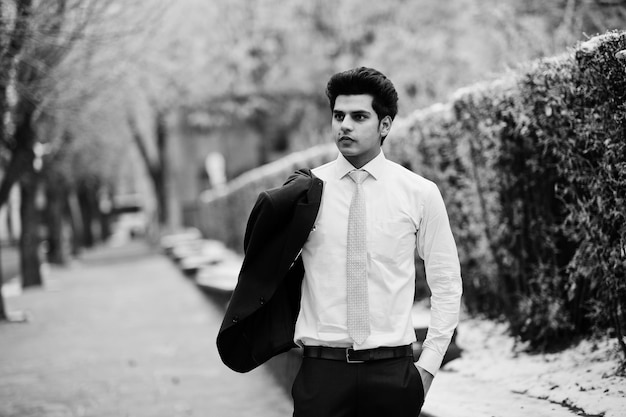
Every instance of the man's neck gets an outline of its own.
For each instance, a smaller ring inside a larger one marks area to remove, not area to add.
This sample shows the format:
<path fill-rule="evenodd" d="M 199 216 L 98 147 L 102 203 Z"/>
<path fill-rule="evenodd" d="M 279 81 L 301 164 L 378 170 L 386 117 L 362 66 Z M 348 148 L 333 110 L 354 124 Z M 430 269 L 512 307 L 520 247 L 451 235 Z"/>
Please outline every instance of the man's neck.
<path fill-rule="evenodd" d="M 378 153 L 372 156 L 365 157 L 353 156 L 345 156 L 344 154 L 345 159 L 353 166 L 357 169 L 359 169 L 366 165 L 374 159 L 381 153 L 381 149 L 379 149 Z"/>

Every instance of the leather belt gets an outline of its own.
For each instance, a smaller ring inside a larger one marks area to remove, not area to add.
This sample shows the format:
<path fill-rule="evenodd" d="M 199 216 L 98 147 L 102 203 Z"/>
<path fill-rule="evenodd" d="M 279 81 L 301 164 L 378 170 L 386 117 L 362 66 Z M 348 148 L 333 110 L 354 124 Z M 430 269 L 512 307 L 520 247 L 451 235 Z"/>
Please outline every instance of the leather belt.
<path fill-rule="evenodd" d="M 413 350 L 411 345 L 394 347 L 381 347 L 372 349 L 358 350 L 351 348 L 341 348 L 317 346 L 304 346 L 303 357 L 342 361 L 346 363 L 362 363 L 370 361 L 399 358 L 404 357 L 413 357 Z"/>

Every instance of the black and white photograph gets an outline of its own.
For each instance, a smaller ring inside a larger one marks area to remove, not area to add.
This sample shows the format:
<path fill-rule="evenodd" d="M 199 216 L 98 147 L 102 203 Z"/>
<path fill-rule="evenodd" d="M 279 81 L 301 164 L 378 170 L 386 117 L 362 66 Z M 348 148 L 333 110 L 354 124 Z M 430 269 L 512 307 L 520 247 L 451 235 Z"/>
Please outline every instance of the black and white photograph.
<path fill-rule="evenodd" d="M 626 0 L 0 0 L 0 417 L 626 417 Z"/>

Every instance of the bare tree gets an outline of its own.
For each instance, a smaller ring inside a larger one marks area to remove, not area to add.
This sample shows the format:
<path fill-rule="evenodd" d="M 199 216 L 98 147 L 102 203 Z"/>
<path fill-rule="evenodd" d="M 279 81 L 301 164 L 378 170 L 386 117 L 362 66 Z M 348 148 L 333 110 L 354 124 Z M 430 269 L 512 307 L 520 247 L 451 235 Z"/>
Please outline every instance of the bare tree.
<path fill-rule="evenodd" d="M 55 108 L 66 102 L 85 100 L 94 90 L 94 86 L 62 90 L 58 88 L 62 76 L 68 73 L 61 70 L 73 51 L 81 50 L 84 66 L 75 69 L 84 72 L 90 63 L 90 51 L 88 47 L 93 45 L 93 27 L 114 17 L 113 2 L 104 0 L 21 0 L 0 2 L 0 95 L 0 150 L 7 160 L 3 170 L 0 185 L 0 207 L 4 205 L 14 184 L 20 181 L 22 197 L 22 233 L 20 241 L 20 251 L 22 270 L 22 281 L 24 286 L 41 285 L 38 223 L 35 200 L 40 184 L 41 155 L 36 155 L 37 145 L 52 140 L 40 130 L 41 121 L 49 118 Z M 79 78 L 74 70 L 74 83 Z M 62 136 L 56 139 L 63 140 Z"/>
<path fill-rule="evenodd" d="M 18 60 L 26 42 L 28 29 L 28 23 L 32 15 L 32 0 L 25 0 L 17 4 L 14 9 L 10 10 L 8 4 L 4 1 L 0 2 L 0 122 L 0 146 L 9 148 L 14 146 L 14 142 L 7 137 L 7 125 L 6 120 L 9 113 L 9 92 L 14 83 Z M 17 175 L 14 174 L 15 170 L 10 167 L 5 172 L 3 180 L 0 186 L 0 207 L 6 202 L 12 185 L 17 179 Z M 0 291 L 0 320 L 6 320 L 7 316 L 3 298 Z M 11 159 L 11 165 L 21 165 L 18 161 L 22 156 Z M 0 289 L 2 285 L 2 272 L 0 268 Z M 11 176 L 6 176 L 8 171 Z"/>

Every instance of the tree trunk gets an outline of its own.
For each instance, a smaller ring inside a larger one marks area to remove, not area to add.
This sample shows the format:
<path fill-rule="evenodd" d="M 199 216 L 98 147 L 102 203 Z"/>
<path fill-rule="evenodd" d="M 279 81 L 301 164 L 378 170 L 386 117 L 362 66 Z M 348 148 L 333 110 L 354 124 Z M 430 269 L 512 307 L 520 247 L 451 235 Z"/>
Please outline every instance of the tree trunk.
<path fill-rule="evenodd" d="M 81 227 L 83 232 L 83 245 L 88 248 L 93 247 L 95 243 L 95 240 L 93 228 L 93 209 L 91 201 L 91 193 L 88 185 L 83 184 L 79 187 L 77 196 L 80 209 L 80 212 L 82 223 Z"/>
<path fill-rule="evenodd" d="M 167 225 L 169 218 L 167 180 L 167 172 L 169 168 L 167 158 L 168 154 L 167 149 L 167 128 L 165 118 L 165 114 L 161 111 L 157 111 L 155 119 L 155 131 L 157 143 L 157 149 L 159 162 L 159 166 L 154 168 L 151 174 L 153 179 L 158 208 L 158 220 L 160 225 Z"/>
<path fill-rule="evenodd" d="M 104 242 L 111 236 L 112 232 L 111 221 L 111 217 L 110 213 L 100 213 L 99 217 L 100 231 L 100 240 Z"/>
<path fill-rule="evenodd" d="M 40 269 L 39 247 L 40 243 L 39 230 L 39 221 L 36 203 L 36 194 L 38 182 L 38 176 L 34 170 L 33 162 L 35 155 L 33 150 L 36 138 L 32 120 L 35 109 L 35 105 L 32 101 L 22 100 L 17 104 L 16 129 L 14 135 L 16 146 L 12 153 L 11 161 L 0 189 L 0 204 L 4 204 L 6 200 L 3 191 L 8 196 L 13 183 L 19 179 L 21 196 L 20 211 L 21 234 L 19 243 L 22 284 L 25 287 L 42 285 Z M 13 178 L 8 178 L 10 174 Z"/>
<path fill-rule="evenodd" d="M 18 219 L 14 219 L 14 208 L 15 204 L 11 202 L 9 198 L 9 202 L 6 206 L 7 217 L 6 218 L 6 228 L 8 237 L 8 241 L 9 245 L 16 245 L 18 240 L 16 231 L 14 227 L 15 223 Z"/>
<path fill-rule="evenodd" d="M 47 181 L 46 188 L 47 203 L 45 214 L 47 228 L 48 250 L 47 258 L 50 263 L 61 265 L 67 264 L 68 258 L 67 248 L 64 230 L 67 195 L 66 187 L 55 178 L 51 180 Z"/>
<path fill-rule="evenodd" d="M 5 321 L 9 318 L 8 317 L 6 313 L 6 309 L 4 299 L 4 297 L 2 293 L 3 281 L 3 274 L 1 252 L 1 244 L 0 246 L 0 321 Z"/>
<path fill-rule="evenodd" d="M 4 296 L 3 296 L 0 291 L 0 321 L 6 321 L 8 318 L 6 311 L 4 300 Z"/>
<path fill-rule="evenodd" d="M 71 238 L 71 253 L 74 257 L 80 255 L 81 250 L 84 245 L 84 238 L 83 223 L 80 206 L 78 199 L 76 190 L 73 189 L 69 191 L 67 198 L 67 204 L 72 237 Z"/>
<path fill-rule="evenodd" d="M 157 154 L 156 158 L 151 158 L 146 141 L 145 137 L 140 131 L 135 120 L 132 116 L 128 115 L 128 125 L 133 139 L 144 162 L 151 180 L 155 194 L 157 205 L 157 218 L 160 225 L 167 225 L 169 219 L 167 183 L 167 144 L 168 140 L 165 113 L 157 108 L 155 118 L 155 130 Z"/>
<path fill-rule="evenodd" d="M 21 204 L 20 211 L 21 223 L 20 252 L 20 258 L 22 278 L 22 287 L 42 286 L 40 250 L 40 241 L 39 230 L 40 222 L 36 203 L 38 180 L 37 176 L 33 171 L 24 175 L 20 181 L 21 195 Z"/>
<path fill-rule="evenodd" d="M 104 242 L 108 240 L 112 233 L 112 193 L 109 187 L 103 186 L 97 196 L 97 205 L 99 217 L 100 235 L 101 240 Z"/>
<path fill-rule="evenodd" d="M 0 207 L 4 206 L 9 198 L 12 187 L 20 178 L 22 174 L 32 168 L 34 157 L 34 153 L 32 149 L 32 143 L 25 143 L 19 142 L 17 146 L 11 154 L 11 158 L 2 178 L 2 182 L 0 185 Z"/>

